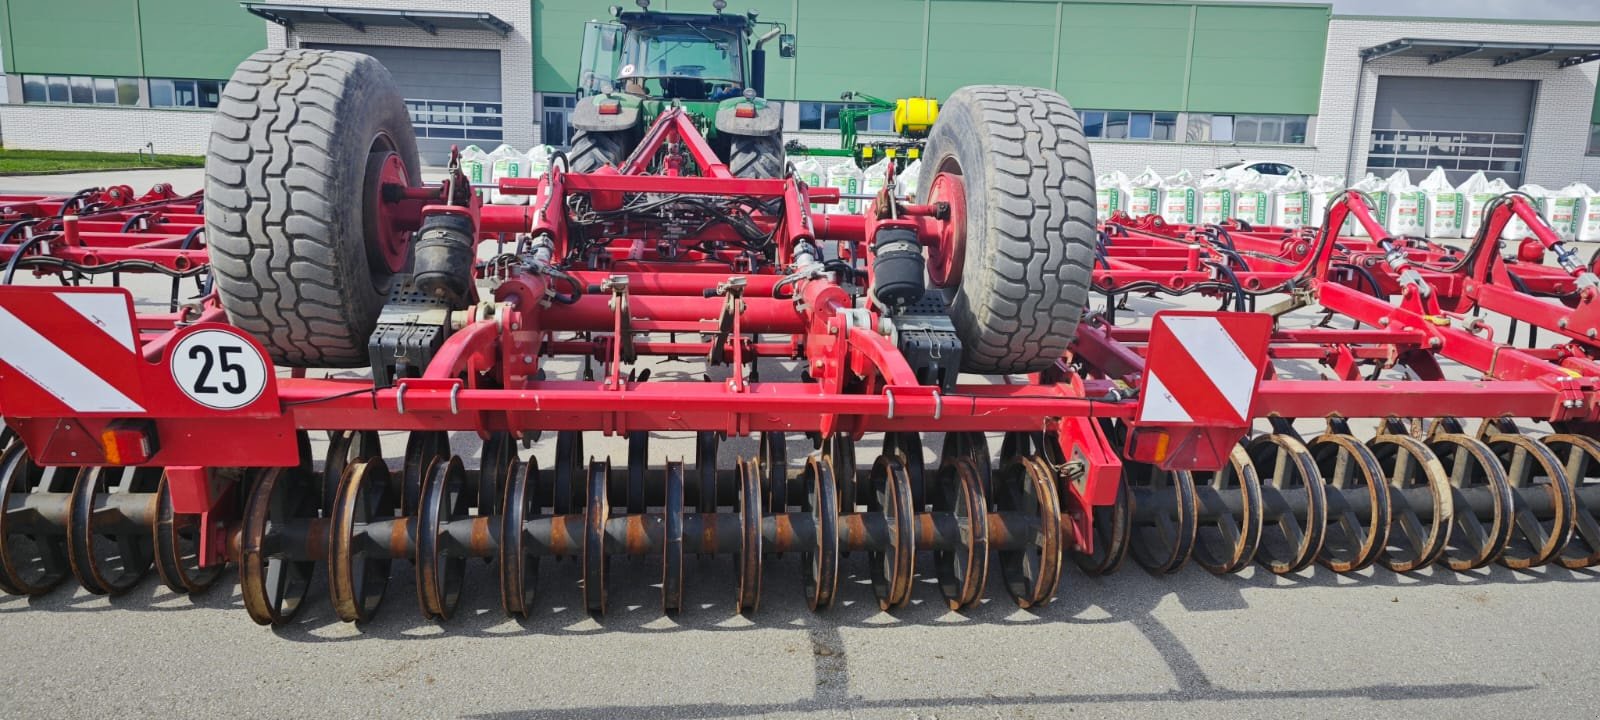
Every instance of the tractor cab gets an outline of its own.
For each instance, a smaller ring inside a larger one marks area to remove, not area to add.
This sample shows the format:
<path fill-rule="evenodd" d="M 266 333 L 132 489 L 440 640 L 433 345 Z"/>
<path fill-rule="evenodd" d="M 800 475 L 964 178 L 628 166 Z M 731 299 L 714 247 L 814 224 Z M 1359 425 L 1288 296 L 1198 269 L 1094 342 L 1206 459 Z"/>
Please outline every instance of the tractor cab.
<path fill-rule="evenodd" d="M 570 120 L 574 132 L 570 157 L 574 169 L 586 173 L 604 165 L 620 165 L 650 123 L 670 106 L 680 107 L 715 150 L 740 176 L 769 177 L 781 173 L 784 166 L 781 138 L 781 104 L 763 99 L 767 42 L 777 38 L 780 57 L 794 57 L 794 39 L 782 24 L 758 21 L 756 12 L 724 13 L 725 1 L 712 2 L 713 13 L 656 12 L 649 9 L 649 0 L 638 0 L 639 11 L 623 12 L 620 6 L 612 6 L 613 22 L 587 22 L 580 56 L 577 92 L 579 99 Z"/>
<path fill-rule="evenodd" d="M 717 101 L 740 96 L 747 87 L 763 94 L 765 55 L 762 45 L 778 34 L 782 57 L 793 57 L 795 40 L 778 26 L 751 42 L 758 17 L 754 11 L 743 15 L 721 13 L 722 3 L 714 3 L 715 14 L 653 12 L 645 1 L 642 11 L 624 12 L 614 5 L 614 23 L 587 22 L 580 61 L 578 91 L 581 96 L 618 92 L 638 97 L 664 100 Z"/>

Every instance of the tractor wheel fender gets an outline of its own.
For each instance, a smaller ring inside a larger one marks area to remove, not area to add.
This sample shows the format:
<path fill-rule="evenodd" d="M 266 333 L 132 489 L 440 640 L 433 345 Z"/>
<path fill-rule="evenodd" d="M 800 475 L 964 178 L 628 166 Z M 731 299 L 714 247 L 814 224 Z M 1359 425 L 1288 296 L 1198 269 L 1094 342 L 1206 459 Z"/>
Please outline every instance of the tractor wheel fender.
<path fill-rule="evenodd" d="M 762 137 L 779 133 L 782 125 L 782 102 L 758 100 L 748 100 L 744 98 L 730 98 L 719 105 L 714 118 L 715 127 L 718 132 L 733 135 Z M 737 110 L 740 105 L 754 105 L 755 116 L 749 118 L 737 117 Z"/>
<path fill-rule="evenodd" d="M 594 132 L 617 132 L 631 129 L 639 124 L 641 115 L 641 103 L 635 98 L 613 95 L 599 95 L 579 98 L 568 123 L 573 129 Z M 621 106 L 616 114 L 600 114 L 599 103 L 603 101 L 608 103 L 615 101 Z"/>

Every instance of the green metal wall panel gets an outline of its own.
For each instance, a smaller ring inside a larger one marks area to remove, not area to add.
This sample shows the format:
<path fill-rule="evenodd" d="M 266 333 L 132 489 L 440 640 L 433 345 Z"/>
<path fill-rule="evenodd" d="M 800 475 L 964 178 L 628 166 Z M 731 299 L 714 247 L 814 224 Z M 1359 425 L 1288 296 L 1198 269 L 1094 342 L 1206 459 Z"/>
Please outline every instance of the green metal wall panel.
<path fill-rule="evenodd" d="M 152 77 L 206 78 L 224 79 L 230 76 L 238 63 L 251 53 L 266 47 L 266 22 L 240 8 L 237 3 L 218 0 L 140 0 L 139 9 L 145 75 Z"/>
<path fill-rule="evenodd" d="M 1082 108 L 1173 111 L 1183 109 L 1191 28 L 1192 7 L 1095 3 L 1068 3 L 1063 6 L 1057 88 L 1074 106 Z"/>
<path fill-rule="evenodd" d="M 999 83 L 1049 87 L 1053 78 L 1056 8 L 1055 3 L 1000 3 L 993 0 L 941 0 L 931 3 L 928 36 L 926 94 L 942 98 L 959 87 L 972 84 Z M 915 88 L 906 88 L 889 96 L 914 94 Z M 907 18 L 907 24 L 916 27 L 918 18 Z"/>
<path fill-rule="evenodd" d="M 843 91 L 858 91 L 886 98 L 914 95 L 921 93 L 923 46 L 922 22 L 924 7 L 923 0 L 801 0 L 796 25 L 798 49 L 798 77 L 795 98 L 805 100 L 835 100 Z"/>
<path fill-rule="evenodd" d="M 584 22 L 610 20 L 609 6 L 622 4 L 629 12 L 637 9 L 633 3 L 620 0 L 531 0 L 533 20 L 534 87 L 541 92 L 571 92 L 575 87 Z M 757 10 L 759 20 L 787 23 L 793 33 L 792 10 L 795 0 L 733 0 L 728 7 L 727 12 Z M 788 97 L 792 90 L 793 61 L 778 58 L 774 41 L 768 44 L 767 95 L 777 98 Z M 709 0 L 703 2 L 655 0 L 651 5 L 651 10 L 679 12 L 708 12 L 712 9 Z M 758 33 L 768 28 L 762 26 Z"/>
<path fill-rule="evenodd" d="M 1592 123 L 1596 124 L 1600 124 L 1600 84 L 1597 84 L 1594 101 L 1594 105 L 1592 113 Z"/>
<path fill-rule="evenodd" d="M 1202 112 L 1317 114 L 1330 11 L 1325 7 L 1263 7 L 1199 5 L 1196 9 L 1193 54 L 1189 79 L 1188 110 Z"/>
<path fill-rule="evenodd" d="M 6 10 L 9 20 L 7 73 L 47 73 L 116 76 L 141 76 L 136 0 L 8 0 Z"/>

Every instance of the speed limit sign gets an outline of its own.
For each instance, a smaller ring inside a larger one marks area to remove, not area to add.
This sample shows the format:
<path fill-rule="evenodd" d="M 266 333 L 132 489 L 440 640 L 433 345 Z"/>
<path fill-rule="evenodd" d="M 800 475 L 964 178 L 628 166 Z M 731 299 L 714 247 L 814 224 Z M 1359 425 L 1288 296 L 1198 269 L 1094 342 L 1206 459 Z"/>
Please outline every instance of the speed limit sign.
<path fill-rule="evenodd" d="M 190 334 L 180 340 L 172 352 L 170 364 L 173 378 L 180 389 L 195 402 L 213 409 L 228 410 L 244 407 L 255 401 L 266 388 L 268 368 L 266 360 L 251 343 L 233 332 L 207 328 Z"/>

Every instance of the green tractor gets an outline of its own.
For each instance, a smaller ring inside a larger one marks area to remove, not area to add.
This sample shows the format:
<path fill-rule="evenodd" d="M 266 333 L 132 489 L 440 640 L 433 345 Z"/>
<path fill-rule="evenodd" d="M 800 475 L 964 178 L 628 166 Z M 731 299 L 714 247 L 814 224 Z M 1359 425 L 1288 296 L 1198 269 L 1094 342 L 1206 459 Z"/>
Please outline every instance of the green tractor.
<path fill-rule="evenodd" d="M 737 177 L 780 178 L 784 172 L 781 104 L 763 99 L 766 56 L 763 44 L 778 37 L 781 57 L 794 57 L 794 36 L 786 33 L 782 24 L 758 22 L 756 13 L 724 14 L 724 0 L 713 1 L 713 14 L 651 12 L 648 0 L 638 0 L 640 11 L 623 12 L 620 6 L 612 6 L 613 23 L 587 22 L 579 67 L 578 100 L 570 121 L 574 132 L 569 157 L 571 171 L 587 173 L 606 165 L 622 165 L 656 117 L 669 106 L 681 106 L 693 119 L 712 147 Z M 764 34 L 754 36 L 757 25 L 772 25 Z"/>

